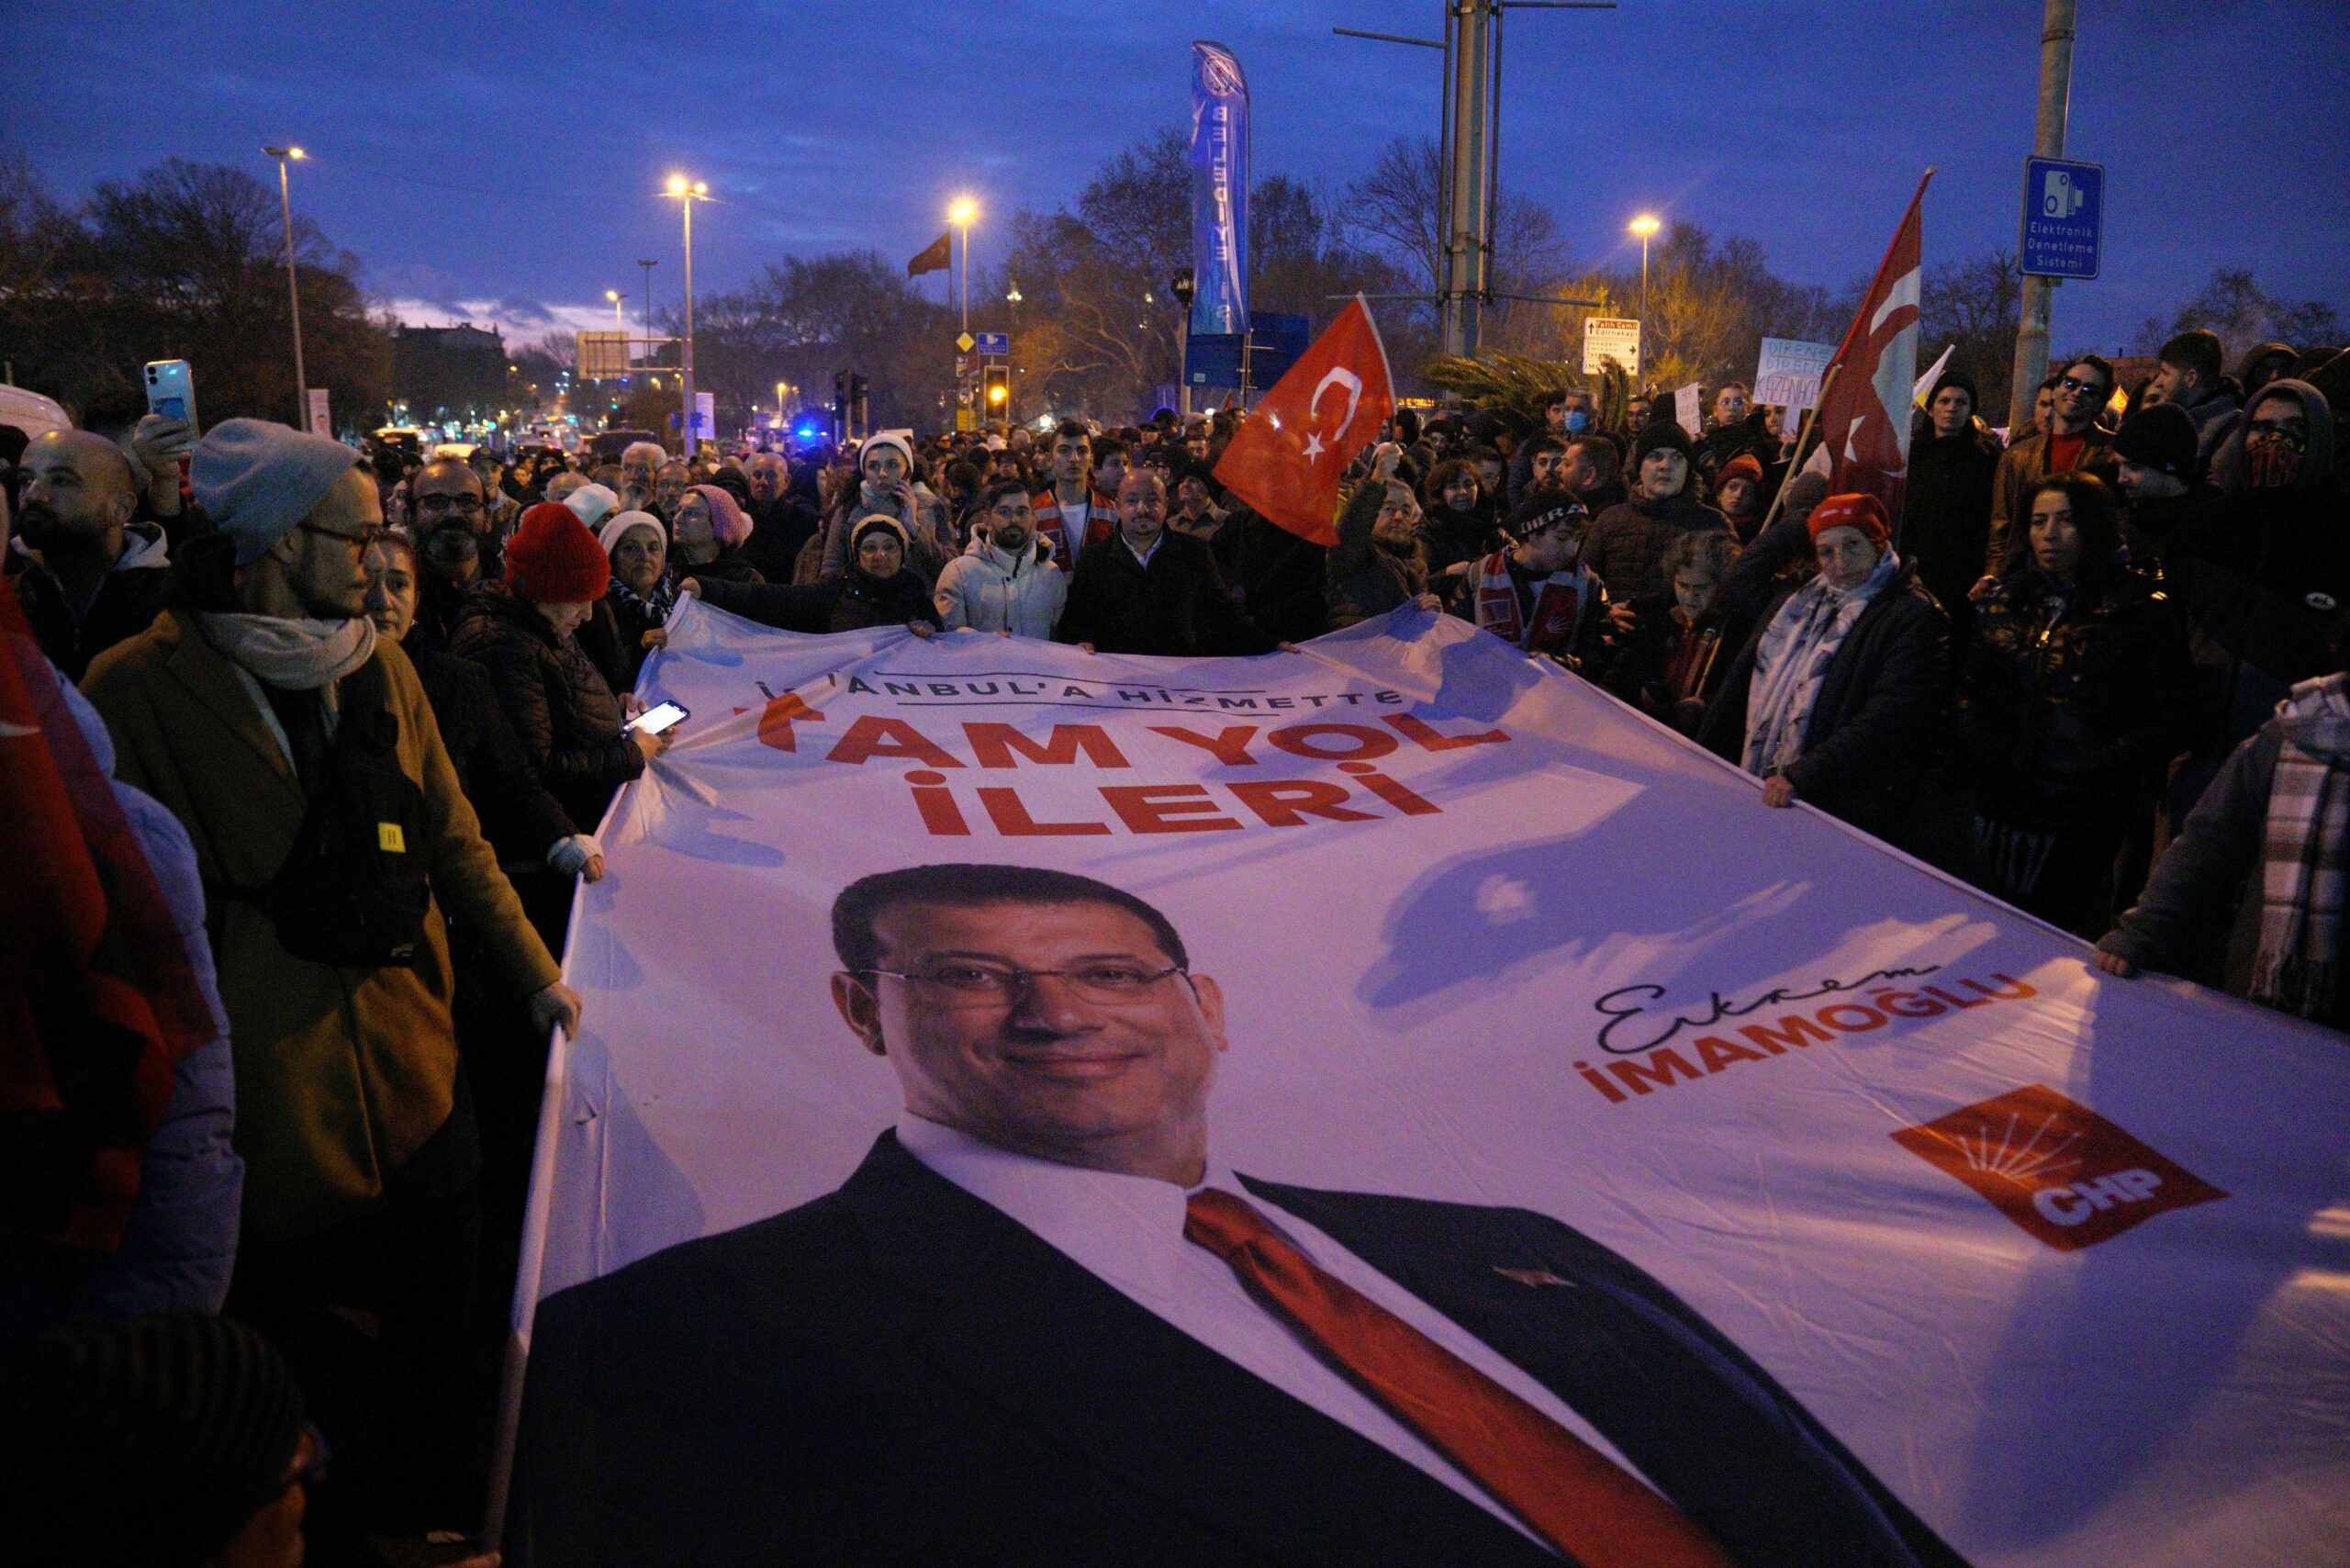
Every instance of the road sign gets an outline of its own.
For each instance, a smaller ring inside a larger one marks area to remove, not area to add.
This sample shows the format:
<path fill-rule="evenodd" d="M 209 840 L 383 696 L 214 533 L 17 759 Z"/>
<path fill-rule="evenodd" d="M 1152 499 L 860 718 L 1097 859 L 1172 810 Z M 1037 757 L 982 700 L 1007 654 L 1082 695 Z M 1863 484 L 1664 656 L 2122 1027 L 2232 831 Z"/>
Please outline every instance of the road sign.
<path fill-rule="evenodd" d="M 955 340 L 957 349 L 967 354 L 974 350 L 976 340 L 967 331 L 962 333 Z"/>
<path fill-rule="evenodd" d="M 975 410 L 968 407 L 958 407 L 955 413 L 955 427 L 957 431 L 968 432 L 977 429 L 977 420 Z"/>
<path fill-rule="evenodd" d="M 307 388 L 307 404 L 310 431 L 315 434 L 332 437 L 330 400 L 330 388 Z"/>
<path fill-rule="evenodd" d="M 982 356 L 1007 357 L 1010 351 L 1009 334 L 1002 332 L 982 332 L 976 335 L 976 352 Z"/>
<path fill-rule="evenodd" d="M 967 354 L 957 354 L 955 361 L 955 374 L 959 378 L 968 377 L 973 374 L 976 367 L 973 356 Z"/>
<path fill-rule="evenodd" d="M 2100 274 L 2104 169 L 2102 164 L 2035 157 L 2026 159 L 2021 230 L 2019 250 L 2021 274 L 2093 280 Z"/>
<path fill-rule="evenodd" d="M 1603 370 L 1602 358 L 1614 357 L 1628 375 L 1637 378 L 1640 370 L 1640 323 L 1638 319 L 1591 318 L 1584 321 L 1583 374 L 1595 375 Z"/>
<path fill-rule="evenodd" d="M 621 378 L 628 375 L 630 367 L 630 343 L 626 333 L 616 331 L 581 331 L 576 334 L 576 374 L 580 380 Z"/>

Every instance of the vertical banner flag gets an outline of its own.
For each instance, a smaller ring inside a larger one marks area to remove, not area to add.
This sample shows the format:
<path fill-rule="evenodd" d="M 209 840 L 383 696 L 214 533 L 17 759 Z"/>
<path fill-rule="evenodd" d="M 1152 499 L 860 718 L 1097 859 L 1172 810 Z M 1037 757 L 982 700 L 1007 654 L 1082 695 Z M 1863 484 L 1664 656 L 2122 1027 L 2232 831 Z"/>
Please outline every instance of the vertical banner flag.
<path fill-rule="evenodd" d="M 1575 677 L 1456 618 L 1401 610 L 1278 654 L 1220 659 L 1135 658 L 976 632 L 781 633 L 685 600 L 635 694 L 690 710 L 674 749 L 625 788 L 599 832 L 609 874 L 579 890 L 565 973 L 586 999 L 579 1033 L 554 1041 L 514 1326 L 522 1365 L 504 1560 L 523 1568 L 703 1563 L 1819 1564 L 1833 1568 L 2193 1568 L 2350 1563 L 2350 1055 L 2340 1034 L 2176 980 L 2099 974 L 2086 946 L 1811 809 L 1767 810 L 1751 778 Z M 1519 1510 L 1534 1476 L 1572 1512 Z"/>
<path fill-rule="evenodd" d="M 1818 419 L 1822 442 L 1805 467 L 1826 475 L 1832 493 L 1863 492 L 1876 495 L 1894 517 L 1900 516 L 1908 454 L 1911 398 L 1917 375 L 1923 194 L 1935 170 L 1927 170 L 1860 308 L 1830 363 L 1834 379 L 1824 391 Z"/>
<path fill-rule="evenodd" d="M 1195 335 L 1240 334 L 1248 331 L 1247 197 L 1248 179 L 1248 98 L 1245 78 L 1237 59 L 1223 45 L 1208 41 L 1193 42 L 1193 100 L 1192 142 L 1192 196 L 1195 294 L 1192 304 L 1189 330 Z"/>
<path fill-rule="evenodd" d="M 1365 304 L 1359 295 L 1280 380 L 1230 442 L 1215 470 L 1215 478 L 1267 518 L 1289 532 L 1326 546 L 1336 544 L 1335 520 L 1341 481 L 1348 464 L 1378 432 L 1395 409 L 1384 346 Z"/>

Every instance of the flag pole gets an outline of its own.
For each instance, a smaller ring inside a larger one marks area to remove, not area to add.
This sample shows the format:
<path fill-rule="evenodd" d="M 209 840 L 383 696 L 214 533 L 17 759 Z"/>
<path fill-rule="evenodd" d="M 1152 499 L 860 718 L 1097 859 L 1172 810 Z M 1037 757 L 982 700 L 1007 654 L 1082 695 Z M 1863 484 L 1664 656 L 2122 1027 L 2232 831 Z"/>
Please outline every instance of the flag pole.
<path fill-rule="evenodd" d="M 1756 535 L 1757 539 L 1773 525 L 1781 509 L 1788 485 L 1802 471 L 1800 464 L 1805 454 L 1805 445 L 1813 430 L 1830 388 L 1843 366 L 1840 363 L 1830 366 L 1823 377 L 1819 390 L 1811 408 L 1807 409 L 1790 464 L 1789 471 L 1780 484 Z"/>

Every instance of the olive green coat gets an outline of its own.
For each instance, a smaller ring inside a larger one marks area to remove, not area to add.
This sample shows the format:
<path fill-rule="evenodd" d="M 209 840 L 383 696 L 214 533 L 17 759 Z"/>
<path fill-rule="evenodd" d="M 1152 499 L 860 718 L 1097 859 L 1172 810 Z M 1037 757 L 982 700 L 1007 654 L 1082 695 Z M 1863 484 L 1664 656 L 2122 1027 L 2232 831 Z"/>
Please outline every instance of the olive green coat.
<path fill-rule="evenodd" d="M 561 978 L 499 868 L 456 778 L 411 664 L 394 644 L 378 642 L 403 767 L 424 791 L 427 834 L 407 851 L 426 856 L 435 904 L 414 968 L 343 969 L 294 958 L 281 946 L 270 919 L 250 904 L 216 898 L 212 924 L 221 996 L 229 1020 L 237 1092 L 236 1146 L 247 1162 L 244 1237 L 263 1243 L 297 1239 L 363 1215 L 382 1196 L 386 1182 L 451 1115 L 458 1066 L 451 1017 L 452 969 L 442 910 L 489 954 L 502 981 L 524 996 Z M 237 667 L 203 637 L 190 610 L 167 610 L 142 634 L 108 650 L 93 664 L 83 689 L 105 719 L 118 753 L 117 777 L 162 801 L 189 831 L 207 888 L 267 882 L 290 851 L 307 803 L 291 765 Z"/>

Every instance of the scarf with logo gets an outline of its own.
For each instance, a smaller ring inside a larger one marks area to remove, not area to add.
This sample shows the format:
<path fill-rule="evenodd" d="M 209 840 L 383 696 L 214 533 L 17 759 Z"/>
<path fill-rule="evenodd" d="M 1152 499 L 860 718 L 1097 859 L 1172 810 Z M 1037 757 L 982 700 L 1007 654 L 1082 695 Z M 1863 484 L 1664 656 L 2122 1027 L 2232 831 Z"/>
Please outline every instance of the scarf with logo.
<path fill-rule="evenodd" d="M 2277 712 L 2285 736 L 2271 786 L 2265 825 L 2259 943 L 2250 991 L 2254 1001 L 2306 1017 L 2327 1018 L 2335 1005 L 2346 890 L 2350 890 L 2350 675 L 2338 674 L 2298 685 Z"/>
<path fill-rule="evenodd" d="M 1753 776 L 1766 778 L 1791 766 L 1802 755 L 1807 724 L 1829 665 L 1872 599 L 1891 580 L 1900 562 L 1889 547 L 1865 580 L 1847 593 L 1835 589 L 1824 577 L 1816 577 L 1785 603 L 1766 628 L 1758 647 L 1747 707 L 1747 733 L 1741 766 Z"/>
<path fill-rule="evenodd" d="M 1522 610 L 1517 586 L 1510 571 L 1510 553 L 1505 549 L 1484 557 L 1478 566 L 1474 604 L 1477 625 L 1530 654 L 1561 655 L 1572 650 L 1588 608 L 1590 575 L 1581 563 L 1535 583 L 1531 613 Z"/>

